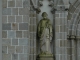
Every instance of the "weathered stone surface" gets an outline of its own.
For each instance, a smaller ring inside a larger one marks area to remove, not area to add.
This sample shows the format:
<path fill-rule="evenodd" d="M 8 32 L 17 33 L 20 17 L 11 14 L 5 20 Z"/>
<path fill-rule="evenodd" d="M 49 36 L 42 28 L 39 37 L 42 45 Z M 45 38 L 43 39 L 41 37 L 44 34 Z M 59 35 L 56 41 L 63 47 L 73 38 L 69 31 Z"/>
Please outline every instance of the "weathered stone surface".
<path fill-rule="evenodd" d="M 19 60 L 28 60 L 28 54 L 19 54 Z"/>
<path fill-rule="evenodd" d="M 22 31 L 16 31 L 16 38 L 22 38 Z"/>
<path fill-rule="evenodd" d="M 15 46 L 8 46 L 8 54 L 14 54 L 15 52 Z"/>
<path fill-rule="evenodd" d="M 25 38 L 29 38 L 29 31 L 23 31 L 23 37 Z"/>
<path fill-rule="evenodd" d="M 30 33 L 30 39 L 34 39 L 33 34 L 34 33 Z"/>
<path fill-rule="evenodd" d="M 7 16 L 4 16 L 3 14 L 2 19 L 2 23 L 7 23 Z"/>
<path fill-rule="evenodd" d="M 7 7 L 7 0 L 2 0 L 2 7 L 5 8 Z"/>
<path fill-rule="evenodd" d="M 12 60 L 18 60 L 18 54 L 12 54 Z"/>
<path fill-rule="evenodd" d="M 16 7 L 22 7 L 22 0 L 16 0 Z"/>
<path fill-rule="evenodd" d="M 7 31 L 2 31 L 2 38 L 7 38 Z"/>
<path fill-rule="evenodd" d="M 12 8 L 12 15 L 18 15 L 18 8 Z"/>
<path fill-rule="evenodd" d="M 34 40 L 31 39 L 30 42 L 30 46 L 33 47 L 34 47 Z M 31 49 L 30 48 L 30 50 L 31 50 Z"/>
<path fill-rule="evenodd" d="M 16 38 L 16 32 L 14 31 L 8 31 L 8 38 Z"/>
<path fill-rule="evenodd" d="M 2 59 L 5 60 L 11 60 L 11 54 L 2 54 Z"/>
<path fill-rule="evenodd" d="M 29 23 L 29 16 L 28 15 L 24 15 L 23 18 L 23 22 L 25 22 Z"/>
<path fill-rule="evenodd" d="M 28 30 L 28 23 L 19 23 L 19 30 Z"/>
<path fill-rule="evenodd" d="M 23 39 L 19 39 L 19 45 L 23 46 L 21 45 L 23 45 L 27 46 L 29 43 L 27 38 Z"/>
<path fill-rule="evenodd" d="M 8 22 L 11 22 L 9 23 L 14 22 L 15 22 L 15 16 L 8 16 Z"/>
<path fill-rule="evenodd" d="M 36 47 L 32 48 L 30 48 L 30 54 L 36 54 Z"/>
<path fill-rule="evenodd" d="M 34 29 L 33 25 L 30 25 L 29 27 L 29 31 L 32 32 L 34 31 Z"/>
<path fill-rule="evenodd" d="M 34 59 L 33 55 L 29 55 L 29 59 L 31 60 L 35 60 Z"/>
<path fill-rule="evenodd" d="M 3 8 L 2 10 L 2 14 L 5 15 L 11 15 L 11 8 Z"/>
<path fill-rule="evenodd" d="M 57 32 L 61 31 L 59 30 L 60 26 L 54 26 L 56 27 L 55 30 Z"/>
<path fill-rule="evenodd" d="M 16 53 L 23 53 L 23 46 L 16 46 Z"/>
<path fill-rule="evenodd" d="M 22 15 L 28 15 L 30 12 L 28 8 L 19 8 L 19 14 Z"/>
<path fill-rule="evenodd" d="M 18 39 L 12 39 L 12 45 L 18 45 Z"/>
<path fill-rule="evenodd" d="M 14 30 L 18 30 L 18 24 L 16 23 L 12 23 L 12 25 L 11 29 Z"/>
<path fill-rule="evenodd" d="M 10 46 L 11 44 L 11 39 L 2 39 L 2 45 L 5 46 Z"/>
<path fill-rule="evenodd" d="M 2 46 L 2 52 L 3 54 L 7 54 L 7 46 Z"/>
<path fill-rule="evenodd" d="M 23 6 L 24 8 L 30 6 L 30 1 L 28 0 L 23 0 Z"/>
<path fill-rule="evenodd" d="M 2 26 L 2 30 L 11 30 L 11 24 L 9 23 L 3 23 Z"/>
<path fill-rule="evenodd" d="M 16 21 L 17 23 L 21 23 L 22 21 L 22 16 L 16 16 Z"/>
<path fill-rule="evenodd" d="M 33 24 L 33 20 L 34 21 L 32 16 L 31 18 L 30 16 L 30 24 Z"/>
<path fill-rule="evenodd" d="M 8 7 L 15 7 L 15 1 L 8 1 Z"/>
<path fill-rule="evenodd" d="M 24 46 L 24 53 L 29 54 L 30 52 L 30 47 L 28 46 Z"/>

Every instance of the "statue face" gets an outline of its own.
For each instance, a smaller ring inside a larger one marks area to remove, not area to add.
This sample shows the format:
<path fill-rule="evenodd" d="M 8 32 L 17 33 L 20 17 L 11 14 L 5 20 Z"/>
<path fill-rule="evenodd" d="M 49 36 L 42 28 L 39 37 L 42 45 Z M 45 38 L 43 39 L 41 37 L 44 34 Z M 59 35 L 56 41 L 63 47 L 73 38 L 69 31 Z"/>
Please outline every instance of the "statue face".
<path fill-rule="evenodd" d="M 47 18 L 47 16 L 48 16 L 46 12 L 43 12 L 42 15 L 43 18 Z"/>

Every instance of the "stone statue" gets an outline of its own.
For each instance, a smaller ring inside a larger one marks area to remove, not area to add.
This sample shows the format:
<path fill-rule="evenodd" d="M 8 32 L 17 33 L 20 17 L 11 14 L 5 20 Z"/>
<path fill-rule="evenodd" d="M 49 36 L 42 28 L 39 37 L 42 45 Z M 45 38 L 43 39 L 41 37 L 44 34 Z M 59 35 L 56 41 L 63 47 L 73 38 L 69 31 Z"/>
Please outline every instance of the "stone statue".
<path fill-rule="evenodd" d="M 52 35 L 52 26 L 51 21 L 46 17 L 48 16 L 46 12 L 43 12 L 42 14 L 43 20 L 42 18 L 38 24 L 38 37 L 40 41 L 40 55 L 48 55 L 52 54 L 51 50 L 51 46 L 49 45 L 51 45 Z"/>

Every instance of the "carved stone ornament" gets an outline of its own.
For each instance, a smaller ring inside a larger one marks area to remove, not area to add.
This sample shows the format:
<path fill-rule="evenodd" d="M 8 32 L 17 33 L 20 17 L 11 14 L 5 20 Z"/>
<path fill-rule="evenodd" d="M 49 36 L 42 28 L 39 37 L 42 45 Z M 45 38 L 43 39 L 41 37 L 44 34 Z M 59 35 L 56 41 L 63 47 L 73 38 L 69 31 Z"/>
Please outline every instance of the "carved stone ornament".
<path fill-rule="evenodd" d="M 43 5 L 42 1 L 39 1 L 39 5 L 40 7 L 43 6 Z"/>

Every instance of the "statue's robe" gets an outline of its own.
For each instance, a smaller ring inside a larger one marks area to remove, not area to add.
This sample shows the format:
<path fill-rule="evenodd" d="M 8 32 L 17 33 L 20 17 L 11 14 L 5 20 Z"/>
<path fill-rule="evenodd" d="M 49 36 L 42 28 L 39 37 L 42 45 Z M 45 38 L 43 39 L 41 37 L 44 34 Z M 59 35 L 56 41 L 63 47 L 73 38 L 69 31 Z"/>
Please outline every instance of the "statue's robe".
<path fill-rule="evenodd" d="M 44 53 L 42 54 L 47 53 L 51 54 L 51 50 L 50 43 L 52 39 L 52 25 L 49 19 L 44 19 L 40 20 L 40 21 L 38 25 L 38 35 L 40 42 L 40 53 Z"/>

